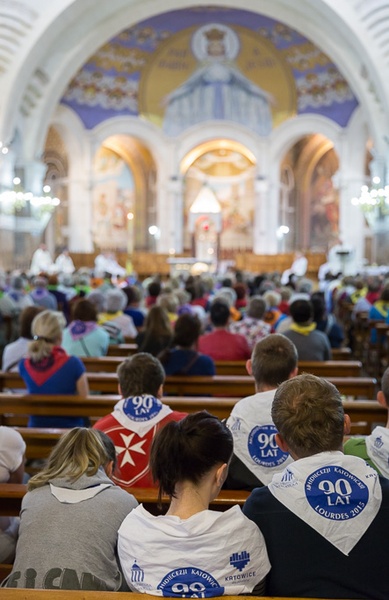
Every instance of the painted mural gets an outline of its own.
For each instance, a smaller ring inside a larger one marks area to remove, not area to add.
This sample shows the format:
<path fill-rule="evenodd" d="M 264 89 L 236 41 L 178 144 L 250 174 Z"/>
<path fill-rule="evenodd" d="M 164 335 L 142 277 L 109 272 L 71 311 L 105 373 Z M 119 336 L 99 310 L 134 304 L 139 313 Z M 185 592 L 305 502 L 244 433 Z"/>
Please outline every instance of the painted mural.
<path fill-rule="evenodd" d="M 128 233 L 128 224 L 127 213 L 134 211 L 134 183 L 131 171 L 121 158 L 111 151 L 102 147 L 96 154 L 94 165 L 93 205 L 92 224 L 93 241 L 99 249 L 126 250 L 129 244 Z"/>
<path fill-rule="evenodd" d="M 358 103 L 346 81 L 331 60 L 309 40 L 296 31 L 277 21 L 251 12 L 219 7 L 195 7 L 161 14 L 125 30 L 107 43 L 91 57 L 71 82 L 61 101 L 77 113 L 87 128 L 92 128 L 106 119 L 120 115 L 143 116 L 162 128 L 167 135 L 174 136 L 191 126 L 208 119 L 227 120 L 251 127 L 260 135 L 266 136 L 275 127 L 295 114 L 316 113 L 332 119 L 341 126 L 346 126 Z"/>

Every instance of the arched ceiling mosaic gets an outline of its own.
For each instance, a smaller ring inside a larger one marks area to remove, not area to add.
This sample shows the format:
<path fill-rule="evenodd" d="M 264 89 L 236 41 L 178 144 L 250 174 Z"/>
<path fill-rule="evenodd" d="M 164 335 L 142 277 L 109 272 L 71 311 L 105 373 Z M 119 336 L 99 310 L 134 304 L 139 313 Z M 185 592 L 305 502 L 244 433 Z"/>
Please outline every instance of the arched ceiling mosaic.
<path fill-rule="evenodd" d="M 248 126 L 260 135 L 268 135 L 273 128 L 297 114 L 321 114 L 345 128 L 358 102 L 347 82 L 329 57 L 311 41 L 285 24 L 255 13 L 220 7 L 195 7 L 160 14 L 123 31 L 100 48 L 74 77 L 60 102 L 74 109 L 88 130 L 111 117 L 128 115 L 141 116 L 161 127 L 167 135 L 176 136 L 188 127 L 209 119 L 226 119 Z"/>

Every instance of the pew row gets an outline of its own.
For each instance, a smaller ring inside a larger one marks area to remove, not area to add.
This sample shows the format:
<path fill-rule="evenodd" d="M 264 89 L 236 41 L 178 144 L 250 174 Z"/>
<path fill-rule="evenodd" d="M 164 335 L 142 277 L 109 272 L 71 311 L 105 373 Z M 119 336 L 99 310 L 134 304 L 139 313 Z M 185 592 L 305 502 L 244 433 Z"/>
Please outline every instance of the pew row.
<path fill-rule="evenodd" d="M 368 435 L 377 424 L 386 425 L 387 411 L 378 404 L 368 401 L 345 401 L 344 406 L 345 412 L 350 416 L 351 422 L 351 434 L 359 434 Z M 67 429 L 16 427 L 26 443 L 26 460 L 46 459 L 61 435 L 67 431 Z M 170 398 L 169 403 L 171 407 L 182 412 L 186 412 L 190 413 L 205 409 L 222 419 L 227 418 L 238 399 L 232 398 L 219 399 L 193 398 L 186 397 L 184 398 Z"/>
<path fill-rule="evenodd" d="M 63 430 L 23 427 L 26 422 L 26 415 L 33 414 L 37 415 L 70 416 L 77 416 L 88 417 L 93 420 L 111 413 L 116 402 L 121 398 L 117 395 L 89 396 L 85 398 L 70 396 L 23 395 L 0 393 L 0 402 L 1 424 L 20 427 L 20 431 L 29 448 L 27 458 L 44 458 Z M 224 419 L 228 417 L 239 398 L 227 397 L 172 397 L 164 398 L 165 403 L 169 405 L 173 410 L 186 413 L 190 413 L 205 409 L 219 418 Z M 344 409 L 350 416 L 352 424 L 365 423 L 369 426 L 362 430 L 353 430 L 353 433 L 369 433 L 376 422 L 386 424 L 387 410 L 375 402 L 358 400 L 356 401 L 344 401 Z"/>
<path fill-rule="evenodd" d="M 138 346 L 134 343 L 124 343 L 120 344 L 110 344 L 107 352 L 107 356 L 120 357 L 126 358 L 132 355 L 138 351 Z"/>
<path fill-rule="evenodd" d="M 176 375 L 166 377 L 164 388 L 165 394 L 179 396 L 191 395 L 242 397 L 248 396 L 254 393 L 254 379 L 249 376 L 196 376 Z M 355 397 L 371 399 L 375 398 L 377 382 L 375 378 L 363 377 L 325 377 L 337 387 L 342 395 L 349 397 Z M 91 392 L 99 392 L 103 394 L 114 394 L 118 392 L 118 381 L 116 373 L 88 373 L 87 376 Z M 0 371 L 0 391 L 7 389 L 24 389 L 25 384 L 19 374 Z"/>
<path fill-rule="evenodd" d="M 107 352 L 107 356 L 120 357 L 126 357 L 130 356 L 138 351 L 138 346 L 134 343 L 124 343 L 120 344 L 110 344 Z M 340 348 L 332 348 L 332 360 L 352 360 L 352 350 L 348 347 L 344 347 Z"/>
<path fill-rule="evenodd" d="M 20 510 L 23 497 L 27 491 L 27 485 L 23 484 L 14 484 L 2 483 L 0 486 L 0 514 L 3 516 L 15 516 L 19 515 Z M 169 501 L 168 496 L 163 496 L 162 501 L 162 508 L 159 507 L 158 498 L 158 490 L 153 488 L 126 488 L 126 491 L 134 495 L 137 500 L 150 512 L 155 515 L 162 514 L 167 508 Z M 242 507 L 249 494 L 249 491 L 239 490 L 221 490 L 217 498 L 211 502 L 210 508 L 214 510 L 224 511 L 237 504 Z"/>
<path fill-rule="evenodd" d="M 298 365 L 300 373 L 306 372 L 323 377 L 358 377 L 362 375 L 362 364 L 360 361 L 342 360 L 331 360 L 329 361 L 300 361 Z M 105 357 L 82 357 L 82 360 L 88 373 L 115 373 L 119 365 L 123 362 L 124 358 L 120 356 L 107 356 Z M 217 375 L 238 375 L 247 376 L 246 361 L 215 361 Z"/>

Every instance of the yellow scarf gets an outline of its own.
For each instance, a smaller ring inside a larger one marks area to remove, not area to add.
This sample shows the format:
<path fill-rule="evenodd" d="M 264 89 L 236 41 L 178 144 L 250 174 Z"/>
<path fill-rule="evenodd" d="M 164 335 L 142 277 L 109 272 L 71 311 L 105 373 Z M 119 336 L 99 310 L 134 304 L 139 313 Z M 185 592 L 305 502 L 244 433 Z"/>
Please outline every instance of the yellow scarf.
<path fill-rule="evenodd" d="M 312 323 L 309 325 L 300 325 L 296 323 L 292 323 L 290 327 L 291 330 L 303 335 L 307 336 L 313 331 L 316 329 L 316 323 Z"/>

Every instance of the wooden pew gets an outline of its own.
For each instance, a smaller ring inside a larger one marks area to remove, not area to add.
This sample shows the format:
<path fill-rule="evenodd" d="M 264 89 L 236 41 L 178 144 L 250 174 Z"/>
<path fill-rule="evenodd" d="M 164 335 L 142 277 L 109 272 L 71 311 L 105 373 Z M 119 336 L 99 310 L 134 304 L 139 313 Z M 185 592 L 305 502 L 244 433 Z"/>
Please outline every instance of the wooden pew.
<path fill-rule="evenodd" d="M 19 514 L 23 497 L 27 491 L 27 486 L 24 484 L 12 484 L 2 483 L 0 486 L 0 515 L 5 516 L 16 516 Z M 166 511 L 169 501 L 167 496 L 163 496 L 162 501 L 163 506 L 162 509 L 158 508 L 158 493 L 157 489 L 151 488 L 126 488 L 126 491 L 134 495 L 138 502 L 143 504 L 146 509 L 154 515 L 161 514 Z M 214 510 L 224 511 L 237 504 L 242 507 L 250 492 L 242 490 L 222 490 L 216 499 L 211 502 L 210 508 Z"/>
<path fill-rule="evenodd" d="M 298 365 L 299 367 L 299 373 L 307 372 L 322 377 L 358 377 L 362 375 L 362 364 L 360 361 L 342 360 L 330 361 L 300 361 Z M 116 373 L 118 366 L 123 362 L 124 358 L 119 356 L 108 356 L 104 357 L 81 357 L 88 373 Z M 247 376 L 246 361 L 215 361 L 217 375 L 232 375 Z"/>
<path fill-rule="evenodd" d="M 195 395 L 230 396 L 243 398 L 254 393 L 254 380 L 248 376 L 216 376 L 212 377 L 167 376 L 165 381 L 164 388 L 165 394 L 181 396 L 189 395 L 193 396 Z M 349 397 L 357 397 L 371 399 L 375 398 L 377 384 L 376 379 L 367 377 L 326 377 L 326 379 L 335 385 L 342 395 Z"/>
<path fill-rule="evenodd" d="M 26 457 L 27 461 L 31 460 L 44 459 L 48 457 L 53 447 L 55 446 L 59 439 L 69 429 L 53 428 L 44 428 L 14 427 L 22 436 L 26 444 Z M 31 472 L 27 469 L 28 472 Z"/>
<path fill-rule="evenodd" d="M 298 365 L 299 373 L 308 373 L 323 377 L 358 377 L 362 375 L 362 364 L 360 361 L 342 360 L 329 360 L 327 361 L 299 361 Z M 246 361 L 215 361 L 217 375 L 238 375 L 240 376 L 247 375 L 246 365 Z"/>
<path fill-rule="evenodd" d="M 347 347 L 344 347 L 340 348 L 332 348 L 332 360 L 352 360 L 353 358 L 352 352 L 351 348 Z"/>
<path fill-rule="evenodd" d="M 81 400 L 80 405 L 76 407 L 77 402 L 73 397 L 65 396 L 53 398 L 53 396 L 14 396 L 10 397 L 6 394 L 0 394 L 0 409 L 3 414 L 3 424 L 12 425 L 21 421 L 20 417 L 27 413 L 38 414 L 43 410 L 48 414 L 67 415 L 73 415 L 76 408 L 79 415 L 93 419 L 110 413 L 119 397 L 111 396 L 92 396 L 85 400 Z M 186 413 L 190 413 L 202 410 L 206 410 L 221 419 L 227 418 L 235 405 L 241 399 L 229 397 L 221 398 L 184 396 L 186 397 L 168 397 L 163 400 L 174 410 Z M 376 402 L 356 400 L 358 401 L 344 401 L 344 407 L 352 422 L 352 433 L 359 433 L 368 434 L 377 423 L 386 425 L 387 411 Z M 66 429 L 56 429 L 17 427 L 27 444 L 27 459 L 34 459 L 46 458 L 60 436 Z"/>
<path fill-rule="evenodd" d="M 133 343 L 128 344 L 127 342 L 122 344 L 110 344 L 108 348 L 107 356 L 116 356 L 127 357 L 137 352 L 138 347 L 137 344 Z"/>
<path fill-rule="evenodd" d="M 254 379 L 249 376 L 176 376 L 167 376 L 164 386 L 165 394 L 183 396 L 188 395 L 243 397 L 248 396 L 254 393 Z M 377 382 L 374 378 L 364 377 L 325 377 L 339 389 L 340 393 L 346 396 L 373 399 L 375 395 Z M 105 394 L 115 394 L 118 390 L 118 381 L 116 373 L 87 373 L 90 391 Z M 4 388 L 15 389 L 24 389 L 24 382 L 18 373 L 11 373 L 0 371 L 0 390 L 4 392 Z"/>

